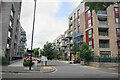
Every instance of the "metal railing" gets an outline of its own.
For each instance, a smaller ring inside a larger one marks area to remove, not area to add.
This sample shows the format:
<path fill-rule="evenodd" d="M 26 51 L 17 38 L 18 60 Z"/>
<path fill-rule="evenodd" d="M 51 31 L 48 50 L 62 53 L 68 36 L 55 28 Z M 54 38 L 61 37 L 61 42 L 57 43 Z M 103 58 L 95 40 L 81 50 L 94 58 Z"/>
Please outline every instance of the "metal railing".
<path fill-rule="evenodd" d="M 100 57 L 96 58 L 93 58 L 89 61 L 92 62 L 112 62 L 110 63 L 115 62 L 116 63 L 120 62 L 120 57 L 116 57 L 110 58 L 111 57 L 106 58 L 108 57 L 104 58 L 98 58 Z"/>

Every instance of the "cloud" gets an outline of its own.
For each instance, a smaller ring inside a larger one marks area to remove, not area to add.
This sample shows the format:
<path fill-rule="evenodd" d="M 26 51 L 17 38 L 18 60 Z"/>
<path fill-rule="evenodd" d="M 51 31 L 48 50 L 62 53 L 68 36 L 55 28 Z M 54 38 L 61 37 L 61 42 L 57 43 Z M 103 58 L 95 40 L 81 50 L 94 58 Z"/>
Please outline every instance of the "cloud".
<path fill-rule="evenodd" d="M 46 2 L 38 0 L 37 2 L 36 15 L 35 23 L 34 34 L 34 40 L 33 47 L 36 48 L 38 47 L 43 48 L 43 46 L 47 41 L 52 42 L 55 38 L 59 36 L 59 35 L 64 33 L 64 31 L 68 29 L 68 17 L 60 18 L 62 19 L 56 20 L 57 19 L 53 16 L 58 12 L 60 8 L 61 2 L 60 0 L 56 0 L 55 2 L 50 2 L 51 0 L 50 1 L 46 0 L 45 0 Z M 31 44 L 31 38 L 33 23 L 33 19 L 34 5 L 33 0 L 29 0 L 29 2 L 27 2 L 24 0 L 23 0 L 24 2 L 22 3 L 21 18 L 21 24 L 22 26 L 25 30 L 27 34 L 27 48 L 31 49 L 30 48 Z M 79 3 L 80 2 L 72 2 L 74 3 L 70 6 L 73 6 L 75 9 Z"/>

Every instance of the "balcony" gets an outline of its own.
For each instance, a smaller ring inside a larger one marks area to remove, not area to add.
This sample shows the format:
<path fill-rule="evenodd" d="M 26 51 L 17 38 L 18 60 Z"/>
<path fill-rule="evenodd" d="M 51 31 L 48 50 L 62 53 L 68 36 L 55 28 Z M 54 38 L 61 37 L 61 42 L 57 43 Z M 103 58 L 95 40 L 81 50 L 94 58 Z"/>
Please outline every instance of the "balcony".
<path fill-rule="evenodd" d="M 107 12 L 105 11 L 98 11 L 97 14 L 100 14 L 107 15 Z"/>
<path fill-rule="evenodd" d="M 21 32 L 21 36 L 22 35 L 26 36 L 26 32 Z"/>
<path fill-rule="evenodd" d="M 71 34 L 67 34 L 66 38 L 72 38 L 72 35 Z"/>
<path fill-rule="evenodd" d="M 66 40 L 68 39 L 64 36 L 63 35 L 62 40 Z"/>
<path fill-rule="evenodd" d="M 117 41 L 120 41 L 120 35 L 118 38 L 117 36 Z"/>
<path fill-rule="evenodd" d="M 98 17 L 106 18 L 107 16 L 107 12 L 105 11 L 98 11 L 97 13 Z"/>
<path fill-rule="evenodd" d="M 66 43 L 61 43 L 63 44 L 60 46 L 65 47 L 68 45 Z"/>
<path fill-rule="evenodd" d="M 83 29 L 79 29 L 77 35 L 78 36 L 83 36 Z"/>
<path fill-rule="evenodd" d="M 73 42 L 71 41 L 66 43 L 68 44 L 66 45 L 73 45 Z"/>
<path fill-rule="evenodd" d="M 77 43 L 83 43 L 83 39 L 81 39 L 77 41 L 79 42 Z"/>
<path fill-rule="evenodd" d="M 107 25 L 107 21 L 99 21 L 98 19 L 98 25 Z"/>

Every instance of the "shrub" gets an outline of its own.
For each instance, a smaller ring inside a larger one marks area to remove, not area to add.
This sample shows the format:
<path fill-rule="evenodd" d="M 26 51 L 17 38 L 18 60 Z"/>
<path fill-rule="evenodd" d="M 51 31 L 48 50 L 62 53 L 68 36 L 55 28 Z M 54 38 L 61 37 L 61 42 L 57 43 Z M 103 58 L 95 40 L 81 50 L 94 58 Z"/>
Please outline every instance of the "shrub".
<path fill-rule="evenodd" d="M 24 64 L 22 65 L 26 66 L 30 66 L 30 62 L 31 61 L 27 61 L 22 63 Z M 35 63 L 33 62 L 31 64 L 32 65 Z"/>
<path fill-rule="evenodd" d="M 2 65 L 9 65 L 10 63 L 6 58 L 2 57 Z"/>
<path fill-rule="evenodd" d="M 72 62 L 69 62 L 69 64 L 72 64 Z"/>

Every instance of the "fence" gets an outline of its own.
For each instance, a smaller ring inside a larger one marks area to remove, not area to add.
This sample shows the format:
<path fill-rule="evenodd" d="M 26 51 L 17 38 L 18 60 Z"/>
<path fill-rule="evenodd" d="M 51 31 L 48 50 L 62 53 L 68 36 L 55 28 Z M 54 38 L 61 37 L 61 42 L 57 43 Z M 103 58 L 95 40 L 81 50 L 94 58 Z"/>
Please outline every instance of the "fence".
<path fill-rule="evenodd" d="M 116 63 L 120 62 L 120 57 L 113 57 L 111 58 L 93 58 L 89 61 L 92 62 L 110 62 L 113 63 L 111 62 Z"/>

